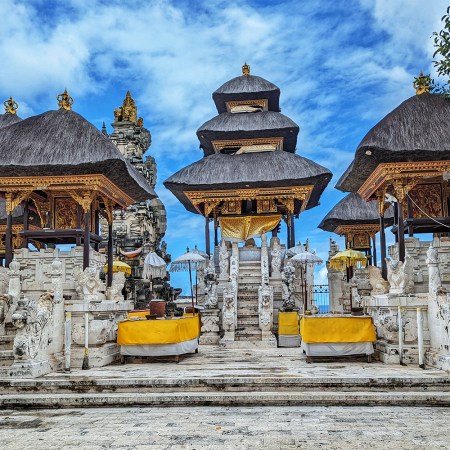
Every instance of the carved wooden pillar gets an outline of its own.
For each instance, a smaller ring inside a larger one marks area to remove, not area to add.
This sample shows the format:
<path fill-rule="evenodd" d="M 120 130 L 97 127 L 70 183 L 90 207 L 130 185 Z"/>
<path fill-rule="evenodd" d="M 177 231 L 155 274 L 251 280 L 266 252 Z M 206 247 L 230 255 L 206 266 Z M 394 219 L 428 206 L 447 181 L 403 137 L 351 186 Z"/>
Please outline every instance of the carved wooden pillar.
<path fill-rule="evenodd" d="M 25 204 L 23 216 L 23 230 L 25 231 L 29 230 L 29 204 L 27 200 Z M 22 248 L 28 248 L 28 238 L 25 236 L 23 236 L 22 243 Z"/>
<path fill-rule="evenodd" d="M 108 232 L 107 255 L 107 270 L 108 268 L 107 277 L 107 287 L 111 287 L 113 279 L 113 225 L 112 221 L 108 223 Z"/>
<path fill-rule="evenodd" d="M 385 211 L 388 209 L 389 205 L 385 200 L 385 190 L 381 189 L 380 191 L 377 191 L 376 196 L 377 196 L 379 213 L 380 233 L 380 240 L 381 274 L 383 279 L 387 280 L 386 244 L 385 229 L 385 224 L 384 219 Z"/>
<path fill-rule="evenodd" d="M 409 196 L 407 198 L 407 217 L 408 219 L 412 218 L 412 202 Z M 410 223 L 410 225 L 408 227 L 408 233 L 409 237 L 413 237 L 413 228 Z"/>
<path fill-rule="evenodd" d="M 90 266 L 89 265 L 90 261 L 89 259 L 90 253 L 90 210 L 84 212 L 84 222 L 85 228 L 84 226 L 83 247 L 83 269 L 85 269 Z"/>
<path fill-rule="evenodd" d="M 218 220 L 216 216 L 214 216 L 214 245 L 215 247 L 219 246 L 218 233 Z"/>
<path fill-rule="evenodd" d="M 5 266 L 8 267 L 11 262 L 13 257 L 12 242 L 12 213 L 8 211 L 7 216 L 6 226 L 5 247 Z"/>
<path fill-rule="evenodd" d="M 288 213 L 286 222 L 287 228 L 287 249 L 291 248 L 292 247 L 291 238 L 291 224 L 290 213 L 289 215 Z"/>
<path fill-rule="evenodd" d="M 290 218 L 291 222 L 291 245 L 292 247 L 295 246 L 295 218 L 294 214 L 291 214 Z"/>
<path fill-rule="evenodd" d="M 209 218 L 207 217 L 205 217 L 205 241 L 206 253 L 207 253 L 209 257 L 211 253 L 210 246 L 210 235 L 209 222 Z"/>
<path fill-rule="evenodd" d="M 94 214 L 95 222 L 95 234 L 98 236 L 100 236 L 100 225 L 99 212 L 97 207 Z M 95 243 L 94 247 L 96 251 L 99 251 L 99 243 Z"/>
<path fill-rule="evenodd" d="M 377 261 L 376 244 L 376 237 L 375 232 L 372 236 L 372 261 L 374 266 L 377 266 Z"/>
<path fill-rule="evenodd" d="M 82 210 L 80 205 L 78 204 L 77 205 L 76 229 L 81 229 L 82 225 Z M 76 245 L 79 246 L 81 245 L 81 237 L 76 236 Z"/>

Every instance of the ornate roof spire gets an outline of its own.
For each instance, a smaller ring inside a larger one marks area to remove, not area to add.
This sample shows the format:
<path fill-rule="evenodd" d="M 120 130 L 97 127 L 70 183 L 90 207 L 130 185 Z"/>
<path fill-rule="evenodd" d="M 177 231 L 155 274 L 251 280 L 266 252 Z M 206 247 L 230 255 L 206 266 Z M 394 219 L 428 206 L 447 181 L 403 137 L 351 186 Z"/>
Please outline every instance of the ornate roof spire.
<path fill-rule="evenodd" d="M 137 108 L 134 100 L 131 96 L 130 91 L 127 91 L 126 96 L 121 107 L 119 107 L 114 110 L 115 122 L 131 122 L 135 124 L 137 123 Z"/>
<path fill-rule="evenodd" d="M 433 82 L 433 81 L 430 77 L 430 75 L 423 75 L 422 71 L 421 71 L 418 77 L 414 78 L 413 86 L 416 90 L 416 95 L 420 95 L 424 93 L 429 93 L 431 89 Z"/>
<path fill-rule="evenodd" d="M 4 100 L 5 111 L 6 113 L 13 114 L 15 115 L 18 108 L 18 104 L 10 97 L 11 98 L 5 101 Z"/>
<path fill-rule="evenodd" d="M 63 93 L 58 95 L 57 97 L 59 109 L 64 109 L 69 111 L 72 110 L 72 106 L 74 102 L 73 98 L 68 94 L 67 89 L 65 89 Z"/>
<path fill-rule="evenodd" d="M 242 67 L 242 75 L 245 76 L 249 76 L 250 74 L 250 66 L 245 62 L 243 66 Z"/>

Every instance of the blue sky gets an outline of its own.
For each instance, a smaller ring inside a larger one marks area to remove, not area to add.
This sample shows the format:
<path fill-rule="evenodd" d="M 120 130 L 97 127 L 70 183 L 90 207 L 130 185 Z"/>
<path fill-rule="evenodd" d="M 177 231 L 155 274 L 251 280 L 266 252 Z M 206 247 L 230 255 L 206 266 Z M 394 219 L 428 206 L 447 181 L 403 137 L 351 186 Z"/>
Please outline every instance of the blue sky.
<path fill-rule="evenodd" d="M 300 125 L 297 153 L 312 159 L 330 169 L 335 174 L 321 201 L 320 206 L 302 214 L 296 225 L 296 239 L 304 242 L 307 238 L 320 255 L 326 260 L 330 235 L 316 228 L 321 219 L 344 194 L 334 189 L 335 182 L 348 165 L 358 144 L 371 127 L 396 106 L 414 94 L 411 81 L 421 71 L 435 75 L 431 62 L 433 51 L 431 33 L 441 28 L 440 19 L 448 5 L 446 0 L 432 0 L 425 5 L 419 0 L 347 0 L 328 2 L 316 0 L 260 1 L 171 1 L 67 0 L 63 1 L 33 0 L 22 1 L 0 0 L 0 58 L 3 63 L 0 75 L 0 99 L 13 96 L 20 105 L 19 114 L 23 118 L 56 108 L 55 96 L 66 87 L 75 100 L 74 109 L 98 127 L 105 121 L 110 132 L 114 108 L 120 105 L 126 91 L 130 90 L 153 140 L 149 153 L 156 158 L 158 169 L 157 191 L 168 211 L 168 231 L 165 238 L 173 257 L 182 253 L 187 245 L 204 245 L 203 218 L 185 211 L 181 204 L 162 186 L 162 182 L 177 170 L 201 158 L 195 131 L 202 124 L 217 113 L 210 94 L 225 81 L 239 75 L 244 61 L 250 63 L 252 73 L 266 78 L 281 88 L 281 110 Z M 184 284 L 185 275 L 175 275 L 174 282 Z"/>

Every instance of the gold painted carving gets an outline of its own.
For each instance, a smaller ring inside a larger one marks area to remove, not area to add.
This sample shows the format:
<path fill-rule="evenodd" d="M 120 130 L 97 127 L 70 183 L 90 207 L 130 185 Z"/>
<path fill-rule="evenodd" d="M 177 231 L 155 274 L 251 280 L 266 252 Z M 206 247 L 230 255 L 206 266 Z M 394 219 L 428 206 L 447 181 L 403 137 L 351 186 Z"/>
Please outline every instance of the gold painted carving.
<path fill-rule="evenodd" d="M 442 194 L 442 185 L 437 183 L 432 184 L 422 184 L 414 187 L 409 193 L 410 198 L 412 199 L 411 206 L 411 212 L 413 218 L 439 217 L 444 217 L 443 199 Z"/>
<path fill-rule="evenodd" d="M 119 107 L 114 110 L 114 122 L 131 122 L 141 127 L 143 126 L 143 119 L 141 118 L 137 119 L 137 108 L 134 100 L 131 96 L 130 91 L 127 91 L 125 99 L 123 101 L 123 105 Z"/>
<path fill-rule="evenodd" d="M 18 206 L 26 199 L 30 196 L 32 191 L 30 190 L 24 190 L 26 191 L 21 191 L 16 193 L 10 192 L 5 193 L 6 205 L 6 210 L 7 214 L 12 214 L 16 207 Z"/>
<path fill-rule="evenodd" d="M 82 208 L 84 213 L 88 213 L 90 211 L 92 202 L 97 194 L 97 192 L 89 191 L 78 192 L 76 191 L 68 191 L 68 193 Z"/>
<path fill-rule="evenodd" d="M 423 75 L 422 71 L 421 71 L 418 77 L 414 79 L 413 86 L 416 91 L 416 95 L 420 95 L 424 93 L 429 93 L 431 89 L 432 81 L 430 75 Z"/>
<path fill-rule="evenodd" d="M 241 200 L 228 200 L 230 201 L 226 201 L 224 207 L 220 211 L 224 214 L 241 214 L 242 212 L 242 205 Z"/>
<path fill-rule="evenodd" d="M 18 104 L 10 97 L 11 98 L 5 101 L 4 100 L 5 112 L 7 113 L 15 115 L 18 108 Z"/>
<path fill-rule="evenodd" d="M 245 63 L 242 67 L 242 75 L 245 76 L 249 76 L 250 74 L 250 67 L 245 61 Z"/>
<path fill-rule="evenodd" d="M 69 95 L 66 89 L 65 89 L 63 93 L 58 95 L 57 97 L 59 109 L 72 110 L 72 106 L 74 102 L 73 98 Z"/>
<path fill-rule="evenodd" d="M 358 192 L 366 201 L 379 189 L 383 187 L 387 188 L 388 186 L 393 184 L 393 180 L 405 179 L 404 183 L 407 184 L 412 180 L 419 180 L 420 178 L 441 177 L 446 172 L 450 171 L 450 160 L 442 161 L 427 161 L 407 162 L 385 163 L 380 163 L 372 173 L 365 181 L 359 189 Z"/>
<path fill-rule="evenodd" d="M 56 197 L 54 200 L 54 229 L 73 229 L 77 228 L 77 210 L 78 210 L 76 201 L 70 197 Z"/>
<path fill-rule="evenodd" d="M 11 192 L 40 190 L 47 191 L 69 191 L 78 189 L 94 191 L 98 191 L 105 197 L 109 198 L 122 207 L 126 207 L 132 204 L 135 200 L 123 191 L 104 175 L 96 174 L 91 175 L 44 176 L 16 177 L 6 177 L 0 178 L 0 192 Z"/>
<path fill-rule="evenodd" d="M 277 206 L 274 199 L 260 199 L 258 200 L 257 201 L 257 213 L 270 213 L 277 212 Z"/>
<path fill-rule="evenodd" d="M 260 145 L 274 145 L 276 150 L 282 150 L 283 146 L 283 142 L 284 138 L 280 137 L 273 137 L 271 138 L 260 138 L 248 139 L 226 140 L 216 140 L 211 142 L 216 153 L 221 152 L 224 148 L 229 147 L 242 147 Z"/>
<path fill-rule="evenodd" d="M 113 223 L 113 215 L 114 203 L 109 199 L 105 197 L 102 197 L 103 202 L 105 206 L 105 208 L 101 210 L 104 212 L 104 217 L 106 217 L 108 224 L 109 225 Z"/>

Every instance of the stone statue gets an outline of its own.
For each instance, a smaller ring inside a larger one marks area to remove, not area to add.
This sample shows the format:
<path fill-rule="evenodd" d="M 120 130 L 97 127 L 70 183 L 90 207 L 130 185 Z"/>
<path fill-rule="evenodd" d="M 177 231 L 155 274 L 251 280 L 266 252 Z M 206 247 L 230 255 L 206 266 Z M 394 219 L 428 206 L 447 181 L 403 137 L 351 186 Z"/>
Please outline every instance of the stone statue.
<path fill-rule="evenodd" d="M 390 284 L 389 294 L 411 294 L 414 290 L 414 282 L 413 259 L 407 254 L 404 262 L 396 260 L 391 261 L 389 258 L 386 258 L 388 271 L 388 280 Z"/>
<path fill-rule="evenodd" d="M 15 360 L 26 360 L 36 358 L 40 350 L 45 350 L 49 343 L 47 326 L 52 316 L 54 305 L 54 292 L 50 290 L 40 295 L 36 303 L 25 298 L 19 300 L 18 306 L 12 317 L 12 321 L 17 330 L 13 346 L 13 352 Z"/>
<path fill-rule="evenodd" d="M 5 320 L 11 303 L 10 298 L 8 294 L 9 284 L 9 277 L 8 270 L 4 267 L 0 266 L 0 335 L 5 334 Z"/>
<path fill-rule="evenodd" d="M 417 321 L 410 318 L 407 318 L 404 323 L 403 326 L 404 337 L 404 341 L 410 343 L 416 341 L 418 336 L 417 327 Z"/>
<path fill-rule="evenodd" d="M 389 282 L 383 279 L 381 275 L 381 268 L 374 266 L 368 266 L 367 271 L 368 269 L 369 281 L 372 287 L 371 295 L 376 295 L 385 294 L 389 292 Z"/>
<path fill-rule="evenodd" d="M 220 248 L 219 257 L 219 265 L 220 271 L 219 278 L 222 279 L 227 279 L 229 275 L 229 258 L 228 251 L 225 240 L 222 240 Z"/>
<path fill-rule="evenodd" d="M 273 339 L 272 329 L 273 323 L 273 287 L 267 284 L 261 285 L 258 290 L 258 299 L 259 321 L 259 327 L 262 332 L 262 340 L 266 340 Z"/>
<path fill-rule="evenodd" d="M 293 291 L 294 287 L 295 273 L 295 269 L 292 264 L 289 260 L 285 265 L 285 266 L 281 275 L 282 283 L 282 293 L 283 307 L 289 309 L 295 307 L 295 302 L 292 296 Z"/>
<path fill-rule="evenodd" d="M 79 294 L 84 300 L 86 302 L 97 302 L 101 301 L 99 294 L 99 292 L 102 287 L 102 283 L 99 277 L 98 271 L 96 268 L 89 266 L 82 272 L 78 267 L 74 274 L 76 282 L 76 289 Z"/>
<path fill-rule="evenodd" d="M 230 277 L 226 286 L 223 291 L 223 297 L 222 320 L 222 325 L 225 332 L 224 339 L 234 340 L 234 332 L 236 328 L 236 293 L 235 284 Z"/>
<path fill-rule="evenodd" d="M 9 267 L 9 282 L 8 293 L 10 300 L 12 304 L 16 304 L 20 296 L 21 290 L 21 276 L 20 263 L 14 258 Z"/>
<path fill-rule="evenodd" d="M 436 295 L 442 288 L 439 266 L 438 252 L 431 241 L 429 249 L 428 247 L 427 254 L 426 264 L 428 265 L 429 279 L 429 294 Z"/>
<path fill-rule="evenodd" d="M 205 299 L 204 306 L 208 309 L 216 308 L 218 303 L 217 290 L 218 284 L 217 275 L 215 271 L 213 256 L 211 256 L 208 267 L 206 269 L 204 277 L 205 289 L 205 293 L 206 297 Z"/>
<path fill-rule="evenodd" d="M 280 276 L 282 259 L 281 254 L 281 249 L 280 245 L 278 241 L 274 241 L 272 250 L 271 251 L 271 266 L 272 276 L 275 277 L 279 278 Z"/>
<path fill-rule="evenodd" d="M 112 284 L 108 292 L 108 299 L 116 302 L 123 301 L 124 297 L 122 293 L 126 280 L 125 273 L 121 272 L 115 272 L 113 276 Z"/>

